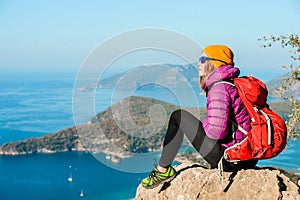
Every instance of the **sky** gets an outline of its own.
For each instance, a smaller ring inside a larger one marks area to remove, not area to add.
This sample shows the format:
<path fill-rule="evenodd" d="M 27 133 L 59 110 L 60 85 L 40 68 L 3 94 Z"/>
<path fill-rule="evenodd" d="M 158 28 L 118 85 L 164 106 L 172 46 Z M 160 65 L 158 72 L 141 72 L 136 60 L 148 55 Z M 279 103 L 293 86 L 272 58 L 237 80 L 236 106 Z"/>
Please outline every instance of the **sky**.
<path fill-rule="evenodd" d="M 0 66 L 1 74 L 9 74 L 64 72 L 76 74 L 84 61 L 95 48 L 111 38 L 127 31 L 141 28 L 152 27 L 171 30 L 184 35 L 196 42 L 202 47 L 213 44 L 224 44 L 230 47 L 234 52 L 236 65 L 240 67 L 245 74 L 256 74 L 266 80 L 280 75 L 285 72 L 280 66 L 291 63 L 289 56 L 288 49 L 282 49 L 279 44 L 271 48 L 261 48 L 263 42 L 257 40 L 264 36 L 277 35 L 300 34 L 300 0 L 253 0 L 249 1 L 229 0 L 213 0 L 207 1 L 199 0 L 183 1 L 169 0 L 161 1 L 157 0 L 149 1 L 135 0 L 121 1 L 113 0 L 107 1 L 51 0 L 0 0 Z M 118 65 L 124 69 L 145 62 L 155 62 L 173 63 L 180 62 L 173 57 L 165 54 L 155 55 L 150 54 L 146 56 L 133 56 Z M 134 62 L 137 57 L 140 59 Z"/>

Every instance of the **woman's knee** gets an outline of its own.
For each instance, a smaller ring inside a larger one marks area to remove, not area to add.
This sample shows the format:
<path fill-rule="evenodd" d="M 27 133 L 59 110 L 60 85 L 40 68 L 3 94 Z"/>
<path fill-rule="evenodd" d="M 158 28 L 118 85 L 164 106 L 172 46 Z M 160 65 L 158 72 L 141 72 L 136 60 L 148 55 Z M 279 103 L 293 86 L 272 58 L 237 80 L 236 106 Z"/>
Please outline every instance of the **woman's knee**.
<path fill-rule="evenodd" d="M 177 121 L 181 119 L 182 112 L 184 112 L 184 110 L 180 109 L 176 109 L 178 110 L 173 111 L 170 117 L 171 120 L 176 120 Z"/>

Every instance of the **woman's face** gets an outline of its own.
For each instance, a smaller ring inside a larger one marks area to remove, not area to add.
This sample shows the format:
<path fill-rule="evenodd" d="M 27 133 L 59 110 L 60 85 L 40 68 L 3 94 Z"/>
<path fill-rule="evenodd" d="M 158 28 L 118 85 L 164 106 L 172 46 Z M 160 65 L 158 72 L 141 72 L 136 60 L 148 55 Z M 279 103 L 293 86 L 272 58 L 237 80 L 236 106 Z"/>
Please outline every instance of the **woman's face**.
<path fill-rule="evenodd" d="M 201 63 L 200 60 L 197 64 L 198 68 L 198 72 L 199 76 L 204 76 L 205 75 L 204 70 L 205 63 Z M 208 56 L 203 52 L 202 53 L 200 56 L 200 57 L 204 56 Z"/>

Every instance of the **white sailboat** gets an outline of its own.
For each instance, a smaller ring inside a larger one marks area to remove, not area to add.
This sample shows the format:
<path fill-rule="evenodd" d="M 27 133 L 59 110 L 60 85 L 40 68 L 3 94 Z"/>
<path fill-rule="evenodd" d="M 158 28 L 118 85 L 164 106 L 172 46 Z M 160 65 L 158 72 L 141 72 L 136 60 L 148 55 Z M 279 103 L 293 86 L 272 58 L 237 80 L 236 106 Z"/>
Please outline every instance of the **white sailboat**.
<path fill-rule="evenodd" d="M 83 197 L 84 195 L 83 190 L 81 190 L 80 196 Z"/>
<path fill-rule="evenodd" d="M 70 182 L 74 181 L 73 180 L 71 172 L 70 175 L 67 180 Z"/>
<path fill-rule="evenodd" d="M 70 171 L 70 175 L 67 180 L 70 182 L 72 182 L 73 181 L 72 174 Z M 70 170 L 72 166 L 70 164 L 69 166 Z"/>

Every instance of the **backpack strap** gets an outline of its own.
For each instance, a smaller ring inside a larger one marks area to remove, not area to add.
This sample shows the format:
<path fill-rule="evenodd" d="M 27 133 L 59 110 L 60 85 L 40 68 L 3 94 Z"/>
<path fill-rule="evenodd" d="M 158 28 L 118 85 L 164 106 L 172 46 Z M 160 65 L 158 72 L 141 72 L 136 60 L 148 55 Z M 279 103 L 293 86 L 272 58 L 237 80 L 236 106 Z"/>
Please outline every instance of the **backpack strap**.
<path fill-rule="evenodd" d="M 264 116 L 267 122 L 268 132 L 268 144 L 271 145 L 272 141 L 271 142 L 272 137 L 271 126 L 271 120 L 269 116 L 262 110 L 259 110 Z"/>
<path fill-rule="evenodd" d="M 234 83 L 233 83 L 229 81 L 220 81 L 215 83 L 214 83 L 212 87 L 219 84 L 223 83 L 228 84 L 234 86 L 235 86 Z"/>
<path fill-rule="evenodd" d="M 214 86 L 222 83 L 229 84 L 233 86 L 235 86 L 233 82 L 233 79 L 231 79 L 227 80 L 226 81 L 224 80 L 218 81 L 214 83 L 209 86 L 208 87 L 208 91 L 210 91 Z"/>

